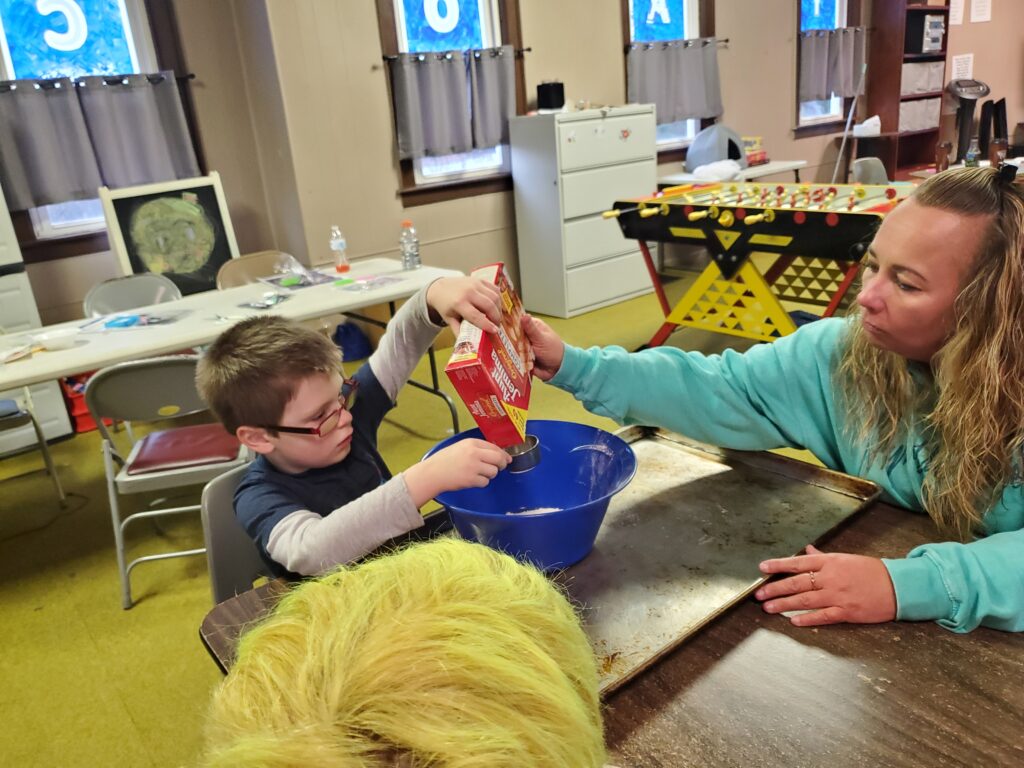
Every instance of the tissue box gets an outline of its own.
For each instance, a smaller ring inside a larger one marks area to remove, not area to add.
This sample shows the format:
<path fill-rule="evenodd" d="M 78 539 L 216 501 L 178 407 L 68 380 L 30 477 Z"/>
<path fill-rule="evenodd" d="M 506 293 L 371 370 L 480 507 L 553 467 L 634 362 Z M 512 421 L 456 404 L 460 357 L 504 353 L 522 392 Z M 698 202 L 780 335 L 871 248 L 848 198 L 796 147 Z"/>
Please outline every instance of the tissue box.
<path fill-rule="evenodd" d="M 462 322 L 451 357 L 445 368 L 446 373 L 486 439 L 500 447 L 506 448 L 524 442 L 530 393 L 530 376 L 529 371 L 530 345 L 521 328 L 521 322 L 524 312 L 520 300 L 500 263 L 473 270 L 472 275 L 487 280 L 497 286 L 501 294 L 502 321 L 496 333 L 486 333 L 466 320 Z"/>

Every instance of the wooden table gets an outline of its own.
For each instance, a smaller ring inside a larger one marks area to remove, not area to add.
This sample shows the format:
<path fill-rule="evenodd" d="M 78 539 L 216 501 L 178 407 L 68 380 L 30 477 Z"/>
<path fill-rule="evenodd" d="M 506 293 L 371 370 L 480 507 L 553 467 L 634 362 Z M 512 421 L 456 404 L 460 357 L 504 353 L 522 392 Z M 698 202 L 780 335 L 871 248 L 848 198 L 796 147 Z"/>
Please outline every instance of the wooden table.
<path fill-rule="evenodd" d="M 1024 713 L 1024 637 L 981 628 L 965 636 L 951 633 L 930 622 L 795 629 L 784 617 L 766 615 L 753 599 L 736 606 L 607 699 L 604 720 L 611 761 L 621 767 L 744 766 L 967 766 L 1024 765 L 1024 741 L 1020 736 Z M 913 546 L 936 538 L 929 518 L 877 503 L 823 541 L 824 549 L 882 556 L 901 556 Z M 240 627 L 262 616 L 276 601 L 283 587 L 274 582 L 215 606 L 201 625 L 200 636 L 222 669 L 229 667 Z"/>

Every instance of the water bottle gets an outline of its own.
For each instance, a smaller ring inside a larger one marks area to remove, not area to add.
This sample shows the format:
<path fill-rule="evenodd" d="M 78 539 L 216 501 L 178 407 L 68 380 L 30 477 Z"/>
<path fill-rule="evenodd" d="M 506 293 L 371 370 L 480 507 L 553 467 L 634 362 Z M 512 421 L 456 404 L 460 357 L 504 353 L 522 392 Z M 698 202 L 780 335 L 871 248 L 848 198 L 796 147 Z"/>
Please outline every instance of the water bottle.
<path fill-rule="evenodd" d="M 978 139 L 975 135 L 971 140 L 964 157 L 964 167 L 978 167 L 979 165 L 980 148 Z"/>
<path fill-rule="evenodd" d="M 421 265 L 421 261 L 419 251 L 419 240 L 415 228 L 410 220 L 404 220 L 401 225 L 400 240 L 400 248 L 403 270 L 409 270 L 418 269 Z"/>
<path fill-rule="evenodd" d="M 330 233 L 329 247 L 334 256 L 334 264 L 337 273 L 344 273 L 350 270 L 350 265 L 346 255 L 347 243 L 344 235 L 338 225 L 332 225 Z"/>

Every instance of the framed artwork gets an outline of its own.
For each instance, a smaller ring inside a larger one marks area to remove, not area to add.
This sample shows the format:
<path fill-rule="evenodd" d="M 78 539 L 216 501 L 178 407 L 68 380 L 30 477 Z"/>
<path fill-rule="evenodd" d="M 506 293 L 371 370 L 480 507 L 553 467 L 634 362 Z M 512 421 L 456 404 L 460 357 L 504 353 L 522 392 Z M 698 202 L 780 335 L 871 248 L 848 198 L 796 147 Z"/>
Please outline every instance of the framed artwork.
<path fill-rule="evenodd" d="M 221 265 L 239 255 L 236 241 L 219 176 L 215 171 L 208 176 L 113 189 L 99 187 L 99 196 L 104 212 L 111 247 L 126 275 L 147 272 L 163 274 L 174 282 L 185 295 L 216 288 L 216 275 Z"/>

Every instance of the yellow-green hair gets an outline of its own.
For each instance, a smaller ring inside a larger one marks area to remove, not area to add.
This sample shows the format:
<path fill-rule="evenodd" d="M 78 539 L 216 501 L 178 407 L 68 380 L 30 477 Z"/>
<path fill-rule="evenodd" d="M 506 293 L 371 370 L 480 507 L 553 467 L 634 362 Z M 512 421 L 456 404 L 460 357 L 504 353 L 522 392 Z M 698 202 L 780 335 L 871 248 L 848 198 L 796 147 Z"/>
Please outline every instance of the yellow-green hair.
<path fill-rule="evenodd" d="M 344 566 L 320 579 L 302 584 L 284 598 L 270 617 L 243 636 L 233 668 L 215 693 L 207 722 L 207 766 L 430 766 L 439 768 L 601 766 L 605 759 L 595 658 L 572 605 L 539 571 L 483 546 L 454 539 L 440 539 L 354 566 Z"/>

